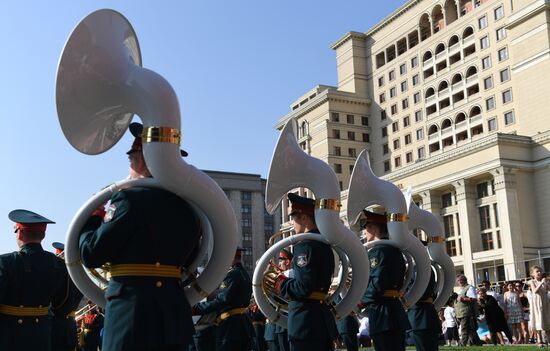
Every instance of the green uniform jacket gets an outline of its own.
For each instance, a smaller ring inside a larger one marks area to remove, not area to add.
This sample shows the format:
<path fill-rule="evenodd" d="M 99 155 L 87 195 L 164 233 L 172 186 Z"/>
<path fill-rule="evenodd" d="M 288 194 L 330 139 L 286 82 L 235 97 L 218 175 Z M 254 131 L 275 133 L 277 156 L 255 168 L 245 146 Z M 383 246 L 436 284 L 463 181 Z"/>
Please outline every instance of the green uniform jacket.
<path fill-rule="evenodd" d="M 83 295 L 78 289 L 69 277 L 67 284 L 68 294 L 67 298 L 64 304 L 55 309 L 55 314 L 52 320 L 52 351 L 74 351 L 78 344 L 77 327 L 74 317 L 69 315 L 77 309 L 79 304 L 82 299 Z"/>
<path fill-rule="evenodd" d="M 334 255 L 330 245 L 317 241 L 304 241 L 294 246 L 294 257 L 292 265 L 294 277 L 284 280 L 280 287 L 281 295 L 289 301 L 288 322 L 288 334 L 290 340 L 320 340 L 324 339 L 335 340 L 338 336 L 334 317 L 327 305 L 308 298 L 313 292 L 328 293 L 334 268 Z M 319 233 L 317 229 L 310 233 Z"/>
<path fill-rule="evenodd" d="M 92 217 L 85 226 L 80 238 L 80 249 L 82 261 L 86 267 L 95 268 L 109 262 L 113 264 L 154 264 L 158 262 L 163 265 L 184 266 L 197 246 L 200 235 L 198 220 L 188 203 L 173 193 L 161 189 L 145 188 L 132 188 L 115 193 L 111 198 L 111 203 L 104 218 Z M 169 345 L 185 350 L 191 342 L 194 330 L 191 314 L 191 310 L 179 278 L 141 277 L 111 277 L 105 296 L 107 300 L 104 325 L 103 348 L 110 351 L 127 350 L 138 348 L 153 349 Z"/>
<path fill-rule="evenodd" d="M 367 305 L 369 321 L 369 334 L 372 335 L 378 333 L 389 331 L 403 332 L 411 328 L 403 307 L 398 298 L 384 297 L 383 295 L 385 290 L 400 290 L 403 284 L 406 268 L 405 261 L 400 250 L 392 246 L 382 244 L 374 247 L 368 253 L 370 264 L 370 274 L 367 289 L 361 301 L 363 305 Z"/>
<path fill-rule="evenodd" d="M 231 267 L 219 288 L 216 297 L 212 300 L 199 303 L 194 308 L 194 313 L 200 315 L 215 312 L 218 316 L 227 311 L 237 308 L 248 307 L 252 293 L 252 283 L 248 274 L 240 262 L 231 266 Z M 229 317 L 220 322 L 216 328 L 216 336 L 217 342 L 244 340 L 248 340 L 252 338 L 254 334 L 251 322 L 245 314 L 237 314 Z"/>
<path fill-rule="evenodd" d="M 52 253 L 43 250 L 39 243 L 25 244 L 19 252 L 0 255 L 0 304 L 12 306 L 37 307 L 59 306 L 64 303 L 67 293 L 67 283 L 68 277 L 66 268 L 63 262 Z M 29 317 L 20 317 L 0 314 L 0 350 L 21 351 L 49 351 L 51 346 L 51 316 Z"/>
<path fill-rule="evenodd" d="M 407 312 L 408 318 L 412 328 L 412 330 L 428 330 L 432 331 L 438 335 L 441 333 L 441 324 L 433 303 L 421 302 L 430 298 L 433 300 L 436 297 L 435 286 L 436 285 L 434 272 L 432 271 L 429 283 L 425 292 L 416 304 L 411 307 Z"/>

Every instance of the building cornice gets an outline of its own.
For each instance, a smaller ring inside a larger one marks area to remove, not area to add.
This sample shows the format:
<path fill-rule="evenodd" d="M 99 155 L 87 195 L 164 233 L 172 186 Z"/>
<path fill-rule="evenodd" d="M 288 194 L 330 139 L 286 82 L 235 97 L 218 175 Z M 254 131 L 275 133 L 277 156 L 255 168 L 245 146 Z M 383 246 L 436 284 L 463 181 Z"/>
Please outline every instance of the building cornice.
<path fill-rule="evenodd" d="M 354 39 L 365 40 L 367 36 L 363 33 L 360 32 L 350 31 L 343 36 L 330 46 L 331 49 L 335 50 L 353 38 Z"/>
<path fill-rule="evenodd" d="M 435 167 L 440 165 L 480 151 L 499 144 L 514 144 L 526 146 L 532 146 L 534 142 L 533 138 L 529 137 L 510 134 L 497 133 L 464 145 L 452 150 L 446 151 L 437 156 L 433 156 L 409 166 L 407 166 L 399 170 L 382 177 L 384 179 L 393 182 L 403 178 Z"/>
<path fill-rule="evenodd" d="M 317 94 L 317 96 L 303 105 L 284 116 L 273 127 L 279 131 L 290 118 L 299 118 L 305 115 L 324 104 L 328 101 L 362 105 L 369 107 L 371 104 L 371 99 L 359 97 L 354 93 L 338 91 L 335 87 L 329 87 L 329 88 Z"/>
<path fill-rule="evenodd" d="M 409 0 L 409 1 L 387 16 L 365 33 L 365 35 L 370 36 L 374 35 L 376 33 L 400 17 L 409 10 L 423 0 Z"/>
<path fill-rule="evenodd" d="M 510 29 L 526 21 L 539 13 L 550 9 L 550 0 L 536 0 L 531 4 L 516 12 L 508 17 L 508 23 L 505 29 Z"/>

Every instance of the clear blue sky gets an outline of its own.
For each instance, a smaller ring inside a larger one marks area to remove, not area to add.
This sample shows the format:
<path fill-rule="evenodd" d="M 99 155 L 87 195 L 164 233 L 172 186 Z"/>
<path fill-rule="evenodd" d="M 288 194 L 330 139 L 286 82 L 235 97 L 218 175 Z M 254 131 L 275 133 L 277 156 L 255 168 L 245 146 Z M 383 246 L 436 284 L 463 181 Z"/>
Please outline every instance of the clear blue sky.
<path fill-rule="evenodd" d="M 127 175 L 128 164 L 125 152 L 131 143 L 129 133 L 112 149 L 98 156 L 86 156 L 72 148 L 63 135 L 57 119 L 54 86 L 58 60 L 65 42 L 75 25 L 90 12 L 103 8 L 112 8 L 124 14 L 132 23 L 140 42 L 144 66 L 164 76 L 174 88 L 181 103 L 183 146 L 190 154 L 186 161 L 201 169 L 253 173 L 266 177 L 273 148 L 278 135 L 273 126 L 278 119 L 290 111 L 289 104 L 317 84 L 337 85 L 335 55 L 329 46 L 349 31 L 365 31 L 403 4 L 404 0 L 303 1 L 289 0 L 269 1 L 247 0 L 225 1 L 91 1 L 77 0 L 48 2 L 47 1 L 3 1 L 0 7 L 0 115 L 2 127 L 0 142 L 1 175 L 0 228 L 0 253 L 17 250 L 11 223 L 6 215 L 13 209 L 24 208 L 37 212 L 57 222 L 49 226 L 43 246 L 50 251 L 52 241 L 64 241 L 68 224 L 79 207 L 98 189 Z"/>

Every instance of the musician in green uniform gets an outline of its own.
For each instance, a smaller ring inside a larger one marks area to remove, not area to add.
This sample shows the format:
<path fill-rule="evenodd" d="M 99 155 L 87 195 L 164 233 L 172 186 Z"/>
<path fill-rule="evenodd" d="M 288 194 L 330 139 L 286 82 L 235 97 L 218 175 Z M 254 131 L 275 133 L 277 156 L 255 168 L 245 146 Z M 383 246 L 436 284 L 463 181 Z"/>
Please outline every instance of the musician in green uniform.
<path fill-rule="evenodd" d="M 418 351 L 429 351 L 438 350 L 439 346 L 439 336 L 441 333 L 441 323 L 433 303 L 436 296 L 435 286 L 436 288 L 435 274 L 433 270 L 426 290 L 417 303 L 409 308 L 407 315 L 412 328 L 409 333 Z"/>
<path fill-rule="evenodd" d="M 375 351 L 396 351 L 405 349 L 405 332 L 410 326 L 407 316 L 399 298 L 404 279 L 406 268 L 405 261 L 400 250 L 392 246 L 380 244 L 369 250 L 368 255 L 370 263 L 370 274 L 367 289 L 361 300 L 360 307 L 366 307 L 369 319 L 369 334 L 373 340 Z M 364 236 L 368 242 L 389 239 L 387 225 L 387 214 L 378 214 L 364 210 L 365 217 L 360 221 Z"/>
<path fill-rule="evenodd" d="M 241 260 L 243 248 L 238 248 L 235 253 L 234 259 L 230 268 L 226 276 L 220 286 L 217 294 L 212 300 L 199 303 L 193 307 L 193 314 L 200 315 L 216 312 L 218 315 L 216 322 L 216 351 L 249 351 L 249 343 L 254 334 L 252 325 L 246 314 L 252 293 L 252 283 L 248 274 L 242 265 Z"/>
<path fill-rule="evenodd" d="M 332 275 L 334 270 L 334 256 L 330 245 L 317 241 L 302 241 L 294 246 L 294 257 L 292 266 L 293 276 L 289 278 L 282 274 L 278 276 L 276 287 L 280 292 L 281 296 L 289 301 L 288 309 L 288 333 L 290 344 L 290 350 L 295 351 L 313 350 L 317 351 L 330 350 L 334 349 L 333 341 L 337 339 L 337 331 L 334 317 L 325 302 L 331 282 Z M 288 198 L 291 204 L 289 215 L 294 230 L 297 234 L 306 233 L 319 233 L 314 215 L 314 200 L 289 193 Z"/>
<path fill-rule="evenodd" d="M 286 276 L 292 277 L 293 273 L 292 268 L 293 253 L 286 249 L 282 249 L 279 254 L 278 259 L 278 266 L 281 271 L 286 272 Z M 290 349 L 289 341 L 288 336 L 288 330 L 280 325 L 276 324 L 275 327 L 275 332 L 277 340 L 279 351 L 289 351 Z"/>
<path fill-rule="evenodd" d="M 51 321 L 50 312 L 55 312 L 52 307 L 64 305 L 67 295 L 68 274 L 64 263 L 52 253 L 43 250 L 41 243 L 45 236 L 47 224 L 55 223 L 36 213 L 25 210 L 15 210 L 10 212 L 8 216 L 15 223 L 15 236 L 19 251 L 6 254 L 0 256 L 0 350 L 21 351 L 51 351 Z"/>
<path fill-rule="evenodd" d="M 68 295 L 65 303 L 57 307 L 52 320 L 52 350 L 58 351 L 74 351 L 78 344 L 77 325 L 75 319 L 75 312 L 82 299 L 83 296 L 71 279 L 68 276 Z M 60 259 L 64 252 L 64 244 L 59 242 L 55 242 L 51 244 L 55 250 L 55 253 Z"/>
<path fill-rule="evenodd" d="M 109 262 L 111 278 L 105 293 L 106 301 L 103 342 L 103 349 L 108 351 L 145 350 L 186 350 L 191 342 L 194 329 L 191 314 L 191 307 L 187 301 L 181 281 L 182 269 L 195 253 L 200 237 L 200 222 L 189 204 L 177 195 L 162 189 L 136 187 L 120 191 L 111 196 L 107 210 L 102 212 L 100 208 L 94 212 L 83 228 L 80 238 L 80 251 L 82 263 L 89 268 L 97 268 Z M 135 137 L 131 150 L 127 152 L 130 163 L 130 178 L 152 177 L 142 154 L 141 125 L 133 123 L 129 129 Z"/>

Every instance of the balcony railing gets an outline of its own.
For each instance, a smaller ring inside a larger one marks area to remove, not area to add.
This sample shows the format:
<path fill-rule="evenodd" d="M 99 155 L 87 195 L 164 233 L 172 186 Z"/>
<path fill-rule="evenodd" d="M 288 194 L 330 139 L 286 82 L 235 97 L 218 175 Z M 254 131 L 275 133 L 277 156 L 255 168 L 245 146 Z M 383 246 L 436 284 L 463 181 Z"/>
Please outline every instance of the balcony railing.
<path fill-rule="evenodd" d="M 469 86 L 475 83 L 477 83 L 479 82 L 479 78 L 477 73 L 475 74 L 470 76 L 466 78 L 466 85 Z"/>
<path fill-rule="evenodd" d="M 465 120 L 460 122 L 456 124 L 455 125 L 455 132 L 457 133 L 463 131 L 467 129 L 467 121 Z"/>
<path fill-rule="evenodd" d="M 441 61 L 441 59 L 446 57 L 446 54 L 444 50 L 443 52 L 437 53 L 435 56 L 435 61 L 437 62 Z"/>
<path fill-rule="evenodd" d="M 430 134 L 428 137 L 428 140 L 433 140 L 438 138 L 439 137 L 439 133 L 435 132 L 437 133 Z"/>
<path fill-rule="evenodd" d="M 466 47 L 474 43 L 475 43 L 475 39 L 473 34 L 467 37 L 468 38 L 463 39 L 463 47 Z"/>
<path fill-rule="evenodd" d="M 425 102 L 427 106 L 432 105 L 434 102 L 435 104 L 436 98 L 435 94 L 433 95 L 432 95 L 428 97 L 427 97 Z"/>
<path fill-rule="evenodd" d="M 455 44 L 448 48 L 449 55 L 452 55 L 458 52 L 459 52 L 460 48 L 460 47 L 459 43 L 455 43 Z"/>
<path fill-rule="evenodd" d="M 463 89 L 464 83 L 464 81 L 462 80 L 458 82 L 457 82 L 452 85 L 453 92 L 457 92 L 459 90 Z"/>
<path fill-rule="evenodd" d="M 439 99 L 447 98 L 449 95 L 449 90 L 450 89 L 446 88 L 444 89 L 440 91 L 439 91 L 438 95 Z"/>
<path fill-rule="evenodd" d="M 444 138 L 452 135 L 453 133 L 452 127 L 448 127 L 446 128 L 441 130 L 441 137 Z"/>
<path fill-rule="evenodd" d="M 477 115 L 470 118 L 470 127 L 477 125 L 482 123 L 483 118 L 484 117 L 480 114 Z"/>
<path fill-rule="evenodd" d="M 424 61 L 423 60 L 423 65 L 424 67 L 428 67 L 432 65 L 433 65 L 434 61 L 433 57 L 430 57 L 430 58 Z"/>

